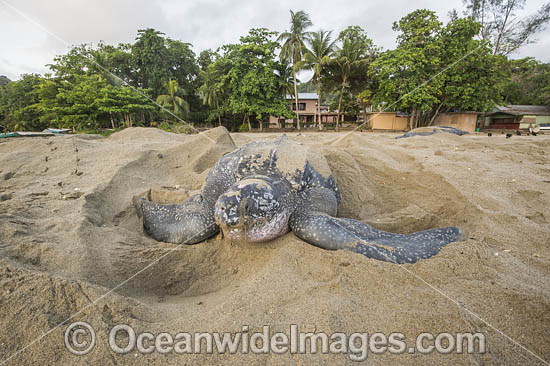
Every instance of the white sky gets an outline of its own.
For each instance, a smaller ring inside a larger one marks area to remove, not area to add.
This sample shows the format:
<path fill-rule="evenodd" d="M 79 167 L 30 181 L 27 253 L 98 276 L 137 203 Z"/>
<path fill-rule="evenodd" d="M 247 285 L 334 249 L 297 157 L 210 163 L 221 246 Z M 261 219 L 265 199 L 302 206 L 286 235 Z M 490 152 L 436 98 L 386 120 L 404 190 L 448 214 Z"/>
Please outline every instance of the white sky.
<path fill-rule="evenodd" d="M 0 0 L 0 75 L 5 75 L 14 81 L 23 73 L 48 73 L 46 64 L 51 62 L 55 55 L 64 53 L 69 49 L 58 37 L 71 45 L 86 43 L 96 43 L 101 40 L 115 45 L 121 42 L 133 42 L 138 29 L 151 27 L 163 32 L 171 38 L 192 43 L 195 54 L 206 48 L 214 49 L 224 44 L 237 42 L 240 36 L 245 35 L 252 27 L 264 27 L 277 31 L 288 29 L 289 9 L 305 11 L 309 13 L 314 24 L 312 30 L 324 29 L 333 30 L 335 34 L 349 25 L 358 25 L 364 28 L 375 43 L 386 49 L 394 47 L 396 33 L 391 30 L 392 23 L 417 8 L 426 8 L 436 11 L 441 20 L 447 22 L 447 12 L 454 7 L 462 11 L 462 0 L 419 0 L 415 1 L 397 0 L 374 1 L 370 0 L 348 0 L 344 2 L 317 0 L 288 0 L 266 1 L 254 0 L 214 1 L 176 0 L 97 0 L 93 1 L 81 0 Z M 544 62 L 550 62 L 550 38 L 547 31 L 536 36 L 539 41 L 535 44 L 524 46 L 512 58 L 532 56 Z M 526 8 L 519 14 L 532 14 L 543 4 L 545 0 L 527 0 Z M 22 15 L 12 8 L 18 9 Z M 42 29 L 34 23 L 42 25 Z"/>

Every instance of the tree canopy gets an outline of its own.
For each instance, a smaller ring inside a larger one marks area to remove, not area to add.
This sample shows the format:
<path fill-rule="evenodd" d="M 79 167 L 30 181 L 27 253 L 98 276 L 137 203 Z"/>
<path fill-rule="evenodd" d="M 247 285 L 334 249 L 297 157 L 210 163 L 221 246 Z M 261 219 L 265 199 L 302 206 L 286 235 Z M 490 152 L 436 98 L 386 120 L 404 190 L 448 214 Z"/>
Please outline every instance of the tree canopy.
<path fill-rule="evenodd" d="M 411 13 L 394 24 L 394 30 L 398 31 L 398 46 L 393 50 L 386 51 L 373 64 L 369 72 L 377 81 L 377 89 L 373 97 L 375 103 L 386 108 L 411 112 L 411 129 L 419 125 L 421 114 L 431 114 L 431 122 L 441 110 L 486 111 L 493 107 L 500 99 L 499 88 L 499 70 L 498 57 L 492 55 L 488 42 L 474 39 L 481 26 L 470 18 L 459 18 L 450 22 L 445 26 L 440 22 L 434 12 L 423 9 Z"/>
<path fill-rule="evenodd" d="M 217 67 L 227 70 L 221 78 L 219 89 L 227 91 L 228 98 L 224 100 L 222 108 L 233 114 L 241 114 L 250 126 L 250 116 L 254 116 L 259 122 L 271 115 L 291 117 L 293 115 L 289 110 L 285 97 L 281 93 L 281 80 L 275 72 L 280 69 L 280 65 L 275 56 L 275 51 L 280 45 L 273 39 L 276 34 L 264 28 L 250 30 L 247 36 L 242 37 L 239 44 L 224 46 L 224 54 L 213 65 L 213 69 Z"/>
<path fill-rule="evenodd" d="M 451 12 L 451 19 L 446 25 L 429 9 L 418 9 L 393 23 L 397 44 L 394 49 L 382 51 L 363 28 L 356 25 L 345 28 L 335 38 L 330 30 L 313 31 L 310 15 L 303 11 L 290 11 L 289 29 L 280 33 L 263 28 L 252 29 L 236 43 L 201 51 L 197 57 L 191 44 L 170 38 L 153 28 L 138 29 L 134 43 L 77 45 L 64 54 L 56 56 L 48 66 L 51 72 L 44 75 L 28 74 L 13 82 L 0 75 L 0 130 L 39 130 L 49 127 L 66 127 L 78 130 L 96 130 L 137 125 L 146 126 L 172 124 L 181 119 L 194 124 L 209 124 L 214 121 L 235 130 L 247 130 L 253 127 L 261 127 L 269 116 L 292 118 L 299 117 L 299 105 L 294 113 L 286 97 L 289 93 L 297 104 L 298 91 L 317 92 L 316 122 L 320 129 L 321 105 L 326 104 L 337 112 L 336 130 L 341 121 L 367 121 L 367 109 L 405 112 L 410 115 L 410 127 L 432 123 L 439 113 L 450 111 L 488 111 L 500 103 L 531 104 L 550 104 L 550 65 L 531 58 L 511 60 L 506 55 L 535 40 L 534 35 L 544 28 L 550 19 L 550 5 L 544 5 L 537 14 L 521 18 L 516 15 L 527 0 L 464 0 L 466 17 L 459 17 L 457 11 Z M 311 77 L 306 83 L 299 82 L 300 70 L 309 70 Z M 297 128 L 304 119 L 297 118 Z"/>
<path fill-rule="evenodd" d="M 507 55 L 515 51 L 523 45 L 535 42 L 534 36 L 539 32 L 545 29 L 550 19 L 550 2 L 542 5 L 535 13 L 525 17 L 521 17 L 517 16 L 517 12 L 523 9 L 527 0 L 463 0 L 465 7 L 464 14 L 470 17 L 480 24 L 479 33 L 481 39 L 488 41 L 492 44 L 493 54 Z M 452 10 L 450 16 L 454 19 L 458 18 L 456 10 Z"/>

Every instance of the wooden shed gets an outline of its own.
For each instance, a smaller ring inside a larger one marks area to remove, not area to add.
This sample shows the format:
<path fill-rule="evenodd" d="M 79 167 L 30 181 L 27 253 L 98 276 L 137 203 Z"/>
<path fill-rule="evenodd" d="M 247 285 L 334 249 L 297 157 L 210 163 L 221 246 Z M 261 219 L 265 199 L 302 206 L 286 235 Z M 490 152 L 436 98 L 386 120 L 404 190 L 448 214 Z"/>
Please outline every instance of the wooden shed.
<path fill-rule="evenodd" d="M 369 126 L 374 130 L 401 131 L 405 131 L 407 128 L 408 116 L 397 112 L 371 112 L 366 114 L 369 122 Z"/>
<path fill-rule="evenodd" d="M 454 112 L 442 113 L 437 116 L 433 124 L 439 126 L 447 126 L 452 127 L 466 131 L 471 133 L 475 133 L 478 116 L 481 112 L 471 112 Z"/>

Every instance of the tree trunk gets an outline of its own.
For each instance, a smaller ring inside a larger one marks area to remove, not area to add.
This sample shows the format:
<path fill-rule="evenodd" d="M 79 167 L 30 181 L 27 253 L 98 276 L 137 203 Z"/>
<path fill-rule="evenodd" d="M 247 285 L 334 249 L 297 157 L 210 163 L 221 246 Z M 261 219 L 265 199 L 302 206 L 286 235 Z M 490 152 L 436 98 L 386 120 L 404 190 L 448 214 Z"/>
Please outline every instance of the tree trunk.
<path fill-rule="evenodd" d="M 299 113 L 298 96 L 296 78 L 296 73 L 293 67 L 293 79 L 294 85 L 295 101 L 297 120 L 297 129 L 300 130 L 300 117 Z"/>
<path fill-rule="evenodd" d="M 362 110 L 363 120 L 363 124 L 361 125 L 366 125 L 367 130 L 368 128 L 367 118 L 366 109 L 366 102 L 362 102 Z"/>
<path fill-rule="evenodd" d="M 251 131 L 252 131 L 252 129 L 250 119 L 248 114 L 245 114 L 245 117 L 247 121 L 248 125 L 248 130 Z"/>
<path fill-rule="evenodd" d="M 409 117 L 409 122 L 408 120 L 409 127 L 408 125 L 409 129 L 410 130 L 414 129 L 413 128 L 415 116 L 416 110 L 413 108 Z"/>
<path fill-rule="evenodd" d="M 482 1 L 482 6 L 481 25 L 482 39 L 485 40 L 486 27 L 485 22 L 485 0 Z"/>
<path fill-rule="evenodd" d="M 444 102 L 443 100 L 439 105 L 431 119 L 429 123 L 428 122 L 428 126 L 432 126 L 432 125 L 436 118 L 439 113 L 440 110 Z"/>
<path fill-rule="evenodd" d="M 335 127 L 336 132 L 337 131 L 339 131 L 339 123 L 341 112 L 341 107 L 343 96 L 345 85 L 346 79 L 344 79 L 342 83 L 341 91 L 339 100 L 338 109 L 337 119 Z"/>
<path fill-rule="evenodd" d="M 113 119 L 112 112 L 109 112 L 111 124 L 112 128 L 115 129 L 114 121 Z"/>
<path fill-rule="evenodd" d="M 498 35 L 494 50 L 493 55 L 496 55 L 498 50 L 500 46 L 500 44 L 504 31 L 509 15 L 510 15 L 511 7 L 509 8 L 507 8 L 505 18 L 503 22 L 502 26 L 498 34 Z"/>
<path fill-rule="evenodd" d="M 221 114 L 219 112 L 219 104 L 217 100 L 216 103 L 216 107 L 218 110 L 218 116 L 219 126 L 222 126 L 221 118 Z"/>
<path fill-rule="evenodd" d="M 321 93 L 321 83 L 319 78 L 318 82 L 318 86 L 317 88 L 318 94 L 318 98 L 317 113 L 318 125 L 319 131 L 322 131 L 321 113 L 320 111 Z"/>

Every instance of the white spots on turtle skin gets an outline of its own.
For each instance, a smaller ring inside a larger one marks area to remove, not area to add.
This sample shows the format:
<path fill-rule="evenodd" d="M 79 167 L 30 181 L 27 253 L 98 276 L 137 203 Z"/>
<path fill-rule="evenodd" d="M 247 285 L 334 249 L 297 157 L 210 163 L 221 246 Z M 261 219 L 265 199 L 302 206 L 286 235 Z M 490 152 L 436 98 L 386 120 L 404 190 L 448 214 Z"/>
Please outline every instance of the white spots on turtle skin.
<path fill-rule="evenodd" d="M 247 230 L 245 235 L 245 239 L 249 241 L 256 242 L 271 240 L 284 234 L 289 231 L 289 225 L 288 223 L 290 214 L 289 210 L 283 210 L 274 215 L 270 220 L 260 225 L 253 226 L 248 230 Z"/>
<path fill-rule="evenodd" d="M 309 243 L 329 250 L 346 249 L 374 259 L 397 263 L 411 263 L 436 255 L 444 245 L 462 238 L 463 232 L 457 227 L 433 229 L 407 235 L 384 232 L 356 220 L 335 217 L 341 197 L 336 181 L 331 174 L 326 178 L 317 172 L 307 161 L 302 169 L 281 172 L 277 167 L 277 148 L 272 148 L 267 155 L 266 147 L 278 145 L 287 138 L 283 135 L 279 140 L 267 142 L 263 141 L 252 142 L 222 157 L 209 173 L 202 194 L 193 197 L 181 205 L 159 205 L 148 201 L 143 203 L 144 225 L 147 232 L 157 240 L 181 243 L 193 243 L 201 241 L 217 233 L 220 228 L 231 237 L 255 241 L 270 240 L 287 232 L 290 226 L 297 236 Z M 263 151 L 263 155 L 254 151 Z"/>
<path fill-rule="evenodd" d="M 290 224 L 292 229 L 298 237 L 312 244 L 329 250 L 346 249 L 374 259 L 396 263 L 413 263 L 419 260 L 428 258 L 438 253 L 442 247 L 450 243 L 461 239 L 464 234 L 459 228 L 455 227 L 432 229 L 406 235 L 387 232 L 382 231 L 362 222 L 347 218 L 334 218 L 337 205 L 337 201 L 331 189 L 313 187 L 299 193 L 297 209 L 290 219 Z"/>
<path fill-rule="evenodd" d="M 215 205 L 215 219 L 217 223 L 228 236 L 235 239 L 245 239 L 249 241 L 262 241 L 269 240 L 288 232 L 288 219 L 294 208 L 295 195 L 290 186 L 281 176 L 269 176 L 256 174 L 241 180 L 229 189 L 227 193 L 220 196 Z"/>
<path fill-rule="evenodd" d="M 218 227 L 214 221 L 214 216 L 212 211 L 199 195 L 192 197 L 183 204 L 179 205 L 163 205 L 144 200 L 142 202 L 143 222 L 145 231 L 154 238 L 159 241 L 182 244 L 193 244 L 202 241 L 218 232 Z"/>

